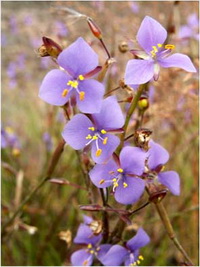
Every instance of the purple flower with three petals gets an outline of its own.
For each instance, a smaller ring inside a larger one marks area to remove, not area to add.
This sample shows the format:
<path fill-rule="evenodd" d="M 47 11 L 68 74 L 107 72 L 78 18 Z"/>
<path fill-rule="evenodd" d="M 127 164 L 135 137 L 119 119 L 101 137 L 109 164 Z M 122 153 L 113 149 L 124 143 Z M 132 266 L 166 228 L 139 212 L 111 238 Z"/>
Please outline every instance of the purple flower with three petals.
<path fill-rule="evenodd" d="M 99 82 L 93 79 L 86 79 L 89 77 L 93 76 L 99 68 L 98 67 L 98 56 L 89 45 L 85 42 L 83 38 L 79 37 L 76 41 L 67 48 L 60 53 L 57 59 L 57 61 L 61 69 L 55 69 L 50 71 L 45 77 L 40 88 L 39 93 L 39 97 L 48 103 L 53 105 L 60 106 L 64 105 L 72 98 L 76 100 L 78 108 L 85 113 L 92 113 L 99 112 L 101 108 L 102 100 L 104 92 L 104 86 Z"/>
<path fill-rule="evenodd" d="M 167 32 L 162 26 L 162 25 L 152 18 L 147 15 L 142 22 L 136 37 L 138 42 L 145 51 L 133 50 L 131 52 L 142 59 L 133 59 L 128 61 L 125 72 L 125 83 L 129 85 L 130 84 L 143 84 L 151 80 L 152 76 L 156 80 L 159 78 L 160 67 L 167 68 L 174 67 L 178 67 L 183 69 L 189 72 L 196 72 L 195 68 L 189 57 L 183 54 L 177 53 L 170 56 L 171 51 L 175 48 L 175 45 L 165 44 L 164 43 L 167 37 Z"/>
<path fill-rule="evenodd" d="M 179 31 L 178 36 L 180 39 L 186 40 L 190 38 L 195 38 L 193 39 L 199 40 L 199 35 L 198 31 L 199 25 L 199 21 L 198 17 L 196 13 L 194 13 L 190 15 L 187 20 L 187 24 L 181 26 Z"/>
<path fill-rule="evenodd" d="M 119 144 L 119 138 L 111 134 L 112 132 L 122 130 L 120 129 L 124 124 L 124 118 L 120 107 L 115 96 L 111 96 L 102 101 L 102 107 L 99 113 L 95 113 L 88 116 L 82 114 L 78 114 L 73 117 L 66 125 L 62 134 L 62 135 L 65 140 L 70 146 L 76 150 L 80 150 L 89 145 L 91 145 L 91 152 L 93 160 L 98 163 L 102 163 L 108 160 Z"/>
<path fill-rule="evenodd" d="M 178 174 L 174 171 L 169 171 L 163 172 L 162 170 L 164 166 L 164 164 L 168 161 L 169 157 L 168 151 L 163 148 L 163 147 L 151 140 L 149 143 L 150 148 L 147 153 L 148 157 L 147 162 L 147 169 L 145 172 L 146 179 L 147 183 L 153 183 L 155 184 L 157 182 L 162 184 L 168 188 L 171 192 L 171 193 L 175 195 L 179 195 L 180 193 L 180 179 Z"/>
<path fill-rule="evenodd" d="M 97 187 L 102 188 L 113 186 L 114 195 L 116 200 L 120 203 L 125 204 L 130 204 L 134 203 L 139 200 L 144 190 L 145 186 L 145 181 L 137 176 L 139 176 L 143 174 L 145 167 L 146 153 L 139 148 L 135 147 L 125 146 L 122 150 L 117 161 L 111 160 L 106 164 L 98 164 L 91 170 L 89 174 L 92 181 Z"/>
<path fill-rule="evenodd" d="M 83 249 L 81 249 L 73 253 L 71 257 L 71 262 L 73 266 L 91 266 L 95 257 L 100 261 L 101 261 L 101 259 L 109 249 L 110 249 L 111 245 L 107 244 L 100 245 L 102 238 L 102 234 L 95 235 L 87 224 L 91 223 L 93 219 L 87 216 L 84 216 L 84 223 L 82 223 L 79 227 L 77 234 L 74 240 L 74 243 L 86 245 L 87 247 Z"/>
<path fill-rule="evenodd" d="M 140 228 L 135 236 L 127 242 L 126 243 L 124 248 L 120 245 L 116 245 L 112 246 L 102 259 L 102 263 L 106 266 L 120 266 L 123 262 L 125 266 L 134 266 L 139 265 L 142 260 L 144 259 L 142 255 L 139 255 L 139 250 L 142 246 L 143 247 L 149 243 L 150 239 L 146 232 L 141 228 Z"/>

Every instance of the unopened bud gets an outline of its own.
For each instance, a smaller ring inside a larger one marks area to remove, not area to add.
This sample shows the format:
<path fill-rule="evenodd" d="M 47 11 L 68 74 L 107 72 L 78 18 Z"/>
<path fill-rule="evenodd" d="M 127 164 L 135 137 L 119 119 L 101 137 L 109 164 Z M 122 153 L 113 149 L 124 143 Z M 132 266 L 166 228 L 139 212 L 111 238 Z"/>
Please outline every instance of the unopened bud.
<path fill-rule="evenodd" d="M 57 58 L 60 53 L 62 52 L 62 48 L 55 42 L 51 39 L 46 37 L 42 37 L 43 43 L 43 44 L 38 50 L 38 54 L 42 57 L 50 56 L 54 58 Z"/>
<path fill-rule="evenodd" d="M 168 191 L 167 189 L 164 189 L 157 192 L 153 192 L 155 193 L 150 194 L 149 201 L 152 202 L 157 203 L 161 202 L 161 201 L 166 195 Z"/>
<path fill-rule="evenodd" d="M 138 102 L 138 106 L 140 110 L 146 110 L 149 106 L 149 101 L 147 97 L 145 96 L 141 96 L 141 97 Z"/>
<path fill-rule="evenodd" d="M 127 53 L 125 52 L 129 51 L 129 47 L 127 43 L 128 42 L 123 41 L 119 44 L 118 48 L 121 53 Z"/>
<path fill-rule="evenodd" d="M 97 39 L 102 39 L 102 34 L 100 29 L 92 19 L 88 17 L 87 20 L 89 26 L 91 31 L 95 37 L 99 38 Z"/>

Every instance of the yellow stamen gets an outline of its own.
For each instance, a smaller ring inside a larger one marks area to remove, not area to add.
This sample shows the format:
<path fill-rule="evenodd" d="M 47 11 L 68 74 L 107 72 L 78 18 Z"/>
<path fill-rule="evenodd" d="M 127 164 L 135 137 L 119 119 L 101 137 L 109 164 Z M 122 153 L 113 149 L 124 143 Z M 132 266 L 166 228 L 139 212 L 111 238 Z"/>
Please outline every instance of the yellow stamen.
<path fill-rule="evenodd" d="M 86 139 L 92 139 L 92 137 L 89 133 L 86 137 Z"/>
<path fill-rule="evenodd" d="M 83 262 L 83 266 L 88 266 L 88 262 L 89 264 L 88 260 L 86 260 Z"/>
<path fill-rule="evenodd" d="M 100 149 L 99 148 L 96 152 L 96 157 L 98 157 L 102 154 L 102 150 Z"/>
<path fill-rule="evenodd" d="M 157 54 L 153 51 L 151 51 L 152 56 L 155 56 Z"/>
<path fill-rule="evenodd" d="M 107 133 L 106 130 L 102 129 L 101 132 L 102 134 L 106 134 Z"/>
<path fill-rule="evenodd" d="M 88 244 L 87 248 L 88 246 L 88 249 L 92 248 L 92 244 Z"/>
<path fill-rule="evenodd" d="M 175 45 L 170 44 L 166 44 L 168 45 L 165 45 L 165 49 L 175 49 Z"/>
<path fill-rule="evenodd" d="M 129 185 L 128 184 L 124 182 L 123 185 L 124 189 L 125 188 Z"/>
<path fill-rule="evenodd" d="M 140 260 L 135 261 L 138 263 L 136 264 L 140 264 L 141 263 Z"/>
<path fill-rule="evenodd" d="M 158 50 L 156 46 L 152 46 L 152 47 L 156 54 L 158 51 Z"/>
<path fill-rule="evenodd" d="M 98 251 L 102 248 L 98 247 L 97 246 L 96 251 Z"/>
<path fill-rule="evenodd" d="M 165 167 L 164 164 L 161 169 L 161 171 L 164 171 Z"/>
<path fill-rule="evenodd" d="M 162 47 L 162 44 L 157 44 L 158 47 Z"/>
<path fill-rule="evenodd" d="M 95 254 L 93 253 L 96 251 L 92 250 L 90 252 L 91 254 Z"/>
<path fill-rule="evenodd" d="M 107 144 L 108 138 L 107 136 L 105 139 L 104 137 L 103 144 L 106 145 Z"/>
<path fill-rule="evenodd" d="M 141 260 L 144 260 L 144 257 L 141 255 L 140 254 L 138 258 Z"/>
<path fill-rule="evenodd" d="M 69 90 L 68 89 L 64 89 L 62 93 L 62 97 L 64 97 L 68 94 Z"/>
<path fill-rule="evenodd" d="M 20 154 L 20 150 L 17 148 L 13 148 L 12 153 L 13 156 L 19 156 Z"/>
<path fill-rule="evenodd" d="M 100 184 L 102 184 L 106 181 L 103 179 L 101 179 L 99 183 Z"/>
<path fill-rule="evenodd" d="M 92 127 L 87 128 L 92 131 L 95 131 L 95 129 L 96 128 Z"/>
<path fill-rule="evenodd" d="M 114 182 L 116 182 L 118 180 L 115 178 L 111 180 Z"/>
<path fill-rule="evenodd" d="M 5 131 L 9 134 L 13 134 L 14 132 L 12 128 L 8 126 L 6 128 L 5 126 Z"/>
<path fill-rule="evenodd" d="M 69 80 L 71 81 L 68 81 L 67 85 L 69 85 L 74 88 L 77 88 L 78 86 L 78 81 L 74 80 L 74 81 Z"/>
<path fill-rule="evenodd" d="M 95 134 L 92 138 L 93 140 L 97 140 L 98 138 Z"/>
<path fill-rule="evenodd" d="M 123 171 L 123 170 L 124 169 L 120 168 L 116 170 L 120 173 L 124 172 Z"/>
<path fill-rule="evenodd" d="M 84 100 L 85 96 L 85 92 L 81 91 L 79 94 L 79 98 L 81 101 Z"/>
<path fill-rule="evenodd" d="M 84 80 L 85 79 L 83 75 L 79 75 L 78 78 L 80 80 Z"/>
<path fill-rule="evenodd" d="M 113 183 L 115 189 L 117 187 L 120 185 L 116 182 Z"/>

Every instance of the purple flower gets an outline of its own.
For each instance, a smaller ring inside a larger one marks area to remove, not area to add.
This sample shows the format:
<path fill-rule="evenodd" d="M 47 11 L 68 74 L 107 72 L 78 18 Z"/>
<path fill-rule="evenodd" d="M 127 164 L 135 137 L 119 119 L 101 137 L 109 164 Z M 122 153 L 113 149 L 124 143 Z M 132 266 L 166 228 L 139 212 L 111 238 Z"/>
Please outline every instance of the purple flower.
<path fill-rule="evenodd" d="M 119 144 L 119 138 L 111 134 L 111 132 L 119 130 L 124 124 L 124 118 L 122 112 L 118 103 L 115 96 L 111 96 L 102 101 L 102 107 L 99 113 L 95 113 L 89 116 L 84 115 L 80 114 L 75 115 L 66 125 L 62 134 L 62 135 L 65 140 L 70 146 L 76 150 L 80 150 L 89 145 L 91 145 L 91 152 L 93 160 L 98 163 L 102 163 L 108 160 Z"/>
<path fill-rule="evenodd" d="M 112 246 L 108 244 L 100 245 L 102 238 L 102 234 L 95 235 L 91 229 L 87 224 L 89 224 L 92 222 L 92 218 L 88 217 L 89 216 L 84 216 L 84 223 L 81 224 L 78 229 L 77 234 L 74 240 L 74 243 L 86 245 L 86 248 L 77 251 L 72 254 L 71 258 L 71 262 L 73 266 L 88 266 L 92 265 L 92 263 L 95 257 L 100 261 L 101 261 L 101 259 L 111 247 Z"/>
<path fill-rule="evenodd" d="M 180 179 L 178 174 L 174 171 L 169 171 L 163 172 L 162 170 L 164 166 L 164 164 L 168 161 L 169 157 L 168 153 L 163 147 L 151 140 L 152 141 L 149 142 L 150 148 L 147 153 L 148 154 L 147 167 L 147 171 L 145 171 L 146 177 L 146 182 L 149 183 L 155 183 L 157 182 L 162 184 L 168 188 L 174 195 L 179 195 L 180 193 Z"/>
<path fill-rule="evenodd" d="M 101 260 L 104 265 L 107 266 L 120 266 L 123 262 L 125 266 L 132 266 L 139 265 L 140 261 L 144 259 L 143 256 L 139 255 L 139 250 L 142 246 L 143 247 L 149 243 L 150 239 L 146 232 L 141 228 L 140 228 L 135 236 L 127 242 L 126 243 L 124 248 L 120 245 L 115 245 L 111 247 Z"/>
<path fill-rule="evenodd" d="M 89 174 L 92 181 L 96 186 L 100 188 L 104 188 L 109 186 L 113 186 L 114 195 L 116 200 L 120 203 L 125 204 L 131 204 L 137 201 L 141 196 L 144 190 L 145 186 L 145 181 L 137 176 L 139 176 L 143 174 L 145 166 L 146 153 L 139 148 L 135 147 L 126 146 L 122 150 L 119 157 L 119 161 L 115 162 L 114 160 L 110 160 L 107 164 L 98 164 L 91 170 Z"/>
<path fill-rule="evenodd" d="M 198 31 L 199 24 L 199 20 L 196 13 L 194 13 L 190 15 L 187 20 L 187 24 L 184 25 L 180 27 L 180 29 L 178 35 L 179 38 L 182 39 L 187 40 L 185 39 L 193 38 L 197 40 L 199 40 L 199 35 L 197 31 Z"/>
<path fill-rule="evenodd" d="M 125 84 L 143 84 L 149 81 L 153 77 L 155 81 L 159 78 L 160 67 L 166 68 L 173 67 L 178 67 L 183 69 L 189 72 L 196 72 L 195 68 L 189 57 L 183 54 L 177 53 L 170 56 L 171 50 L 175 48 L 175 46 L 170 44 L 164 45 L 167 36 L 167 32 L 162 26 L 162 25 L 152 18 L 147 15 L 142 22 L 137 35 L 137 40 L 140 45 L 145 51 L 133 50 L 132 51 L 133 54 L 141 58 L 142 59 L 133 59 L 128 61 L 125 72 Z"/>
<path fill-rule="evenodd" d="M 65 24 L 61 21 L 56 21 L 54 24 L 54 25 L 56 29 L 57 34 L 62 37 L 66 37 L 68 33 L 68 31 Z"/>
<path fill-rule="evenodd" d="M 103 93 L 104 95 L 104 89 L 103 85 L 99 82 L 93 79 L 87 79 L 88 76 L 92 77 L 93 71 L 97 67 L 98 63 L 98 56 L 86 42 L 80 37 L 72 44 L 67 48 L 60 53 L 58 57 L 57 61 L 62 70 L 55 69 L 50 71 L 45 77 L 40 88 L 39 97 L 48 103 L 57 106 L 61 106 L 68 102 L 70 98 L 75 99 L 80 110 L 85 113 L 92 113 L 99 112 L 101 108 Z"/>

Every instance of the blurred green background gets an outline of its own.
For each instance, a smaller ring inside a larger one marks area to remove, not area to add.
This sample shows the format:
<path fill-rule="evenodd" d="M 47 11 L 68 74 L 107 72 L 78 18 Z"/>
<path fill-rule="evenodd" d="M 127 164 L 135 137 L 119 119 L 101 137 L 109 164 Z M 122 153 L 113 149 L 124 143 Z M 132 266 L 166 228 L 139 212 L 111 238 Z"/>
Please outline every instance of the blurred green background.
<path fill-rule="evenodd" d="M 188 16 L 198 11 L 198 1 L 176 1 L 176 5 L 171 1 L 125 2 L 102 2 L 98 1 L 82 2 L 36 2 L 32 1 L 16 2 L 2 1 L 2 27 L 1 32 L 2 50 L 2 129 L 8 133 L 14 140 L 14 145 L 5 145 L 2 149 L 2 220 L 3 224 L 10 218 L 21 202 L 45 175 L 52 154 L 61 138 L 61 132 L 66 122 L 61 109 L 48 105 L 38 98 L 38 92 L 42 79 L 48 71 L 55 67 L 55 63 L 49 58 L 40 58 L 37 53 L 37 49 L 42 45 L 42 36 L 48 36 L 57 42 L 64 48 L 81 36 L 88 41 L 99 55 L 101 65 L 106 61 L 106 55 L 98 41 L 91 33 L 85 20 L 77 18 L 60 9 L 64 7 L 72 8 L 93 18 L 102 30 L 105 42 L 110 52 L 117 62 L 109 70 L 104 81 L 107 91 L 117 87 L 124 74 L 126 63 L 132 56 L 128 53 L 121 53 L 118 47 L 124 40 L 132 48 L 138 46 L 135 37 L 140 24 L 145 15 L 151 16 L 160 22 L 165 28 L 172 29 L 169 42 L 176 45 L 176 52 L 184 53 L 190 56 L 196 67 L 198 67 L 198 42 L 193 37 L 183 41 L 177 36 L 181 25 L 186 24 Z M 169 193 L 163 202 L 168 212 L 179 240 L 196 265 L 198 265 L 198 130 L 198 74 L 189 74 L 179 69 L 166 69 L 161 71 L 159 80 L 151 84 L 154 88 L 153 101 L 145 114 L 143 126 L 153 130 L 153 139 L 167 149 L 170 154 L 170 160 L 166 166 L 166 170 L 174 170 L 179 173 L 181 180 L 181 197 L 175 197 Z M 7 227 L 5 236 L 2 240 L 2 266 L 53 266 L 70 265 L 70 254 L 79 248 L 70 241 L 70 233 L 72 240 L 84 213 L 79 210 L 79 205 L 88 204 L 88 197 L 87 192 L 68 185 L 58 185 L 47 182 L 24 207 L 22 211 L 12 224 Z M 141 251 L 145 259 L 143 264 L 149 266 L 173 266 L 180 265 L 183 259 L 180 253 L 174 246 L 167 236 L 153 205 L 149 205 L 133 217 L 133 226 L 126 229 L 126 235 L 131 237 L 134 230 L 141 226 L 145 229 L 151 238 L 151 243 Z M 66 147 L 52 178 L 63 178 L 79 185 L 85 186 L 83 175 L 80 169 L 77 153 L 70 148 Z M 91 185 L 96 203 L 101 204 L 98 191 Z M 113 228 L 117 219 L 117 214 L 109 213 L 111 224 Z M 120 100 L 127 96 L 127 92 L 119 91 L 118 98 Z M 110 202 L 114 207 L 125 208 L 114 202 L 112 195 Z M 146 201 L 147 196 L 143 195 L 139 205 Z M 101 213 L 93 213 L 96 218 L 101 218 Z M 69 238 L 63 240 L 59 237 L 64 235 Z M 134 123 L 134 119 L 130 128 L 130 132 Z M 87 215 L 92 216 L 88 211 Z"/>

